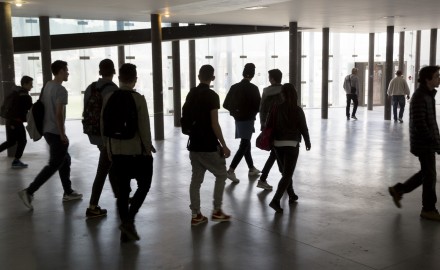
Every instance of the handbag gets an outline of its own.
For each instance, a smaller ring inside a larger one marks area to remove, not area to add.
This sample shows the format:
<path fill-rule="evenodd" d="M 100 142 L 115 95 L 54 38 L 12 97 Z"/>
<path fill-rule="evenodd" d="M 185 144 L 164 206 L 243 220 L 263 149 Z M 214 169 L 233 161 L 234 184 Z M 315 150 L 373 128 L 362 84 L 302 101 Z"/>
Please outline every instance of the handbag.
<path fill-rule="evenodd" d="M 277 111 L 278 108 L 276 104 L 273 104 L 270 111 L 268 116 L 267 117 L 265 126 L 262 130 L 258 137 L 256 139 L 256 145 L 259 149 L 267 151 L 271 150 L 273 145 L 274 137 L 275 122 Z"/>

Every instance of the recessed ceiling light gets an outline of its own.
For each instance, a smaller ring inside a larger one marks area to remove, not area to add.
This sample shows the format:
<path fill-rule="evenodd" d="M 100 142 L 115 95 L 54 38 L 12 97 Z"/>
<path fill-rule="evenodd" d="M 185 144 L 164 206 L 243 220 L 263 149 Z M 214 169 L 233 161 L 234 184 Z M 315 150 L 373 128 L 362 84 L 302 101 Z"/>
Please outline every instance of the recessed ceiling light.
<path fill-rule="evenodd" d="M 246 10 L 255 10 L 264 9 L 268 7 L 266 6 L 251 6 L 253 7 L 249 7 L 243 8 Z"/>

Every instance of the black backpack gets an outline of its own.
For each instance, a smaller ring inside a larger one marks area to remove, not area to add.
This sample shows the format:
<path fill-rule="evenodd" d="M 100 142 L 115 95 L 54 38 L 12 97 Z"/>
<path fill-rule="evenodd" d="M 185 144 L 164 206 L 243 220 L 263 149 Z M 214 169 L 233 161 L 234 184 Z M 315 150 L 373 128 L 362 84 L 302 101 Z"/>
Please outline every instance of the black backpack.
<path fill-rule="evenodd" d="M 186 135 L 190 135 L 195 132 L 197 125 L 197 121 L 199 112 L 198 108 L 199 104 L 200 95 L 197 88 L 193 88 L 187 96 L 184 104 L 182 108 L 181 126 L 182 133 Z"/>
<path fill-rule="evenodd" d="M 109 98 L 103 111 L 103 135 L 110 138 L 122 140 L 126 140 L 134 138 L 136 133 L 138 130 L 138 118 L 136 104 L 133 95 L 140 95 L 136 92 L 131 90 L 122 90 L 120 89 L 113 92 Z"/>
<path fill-rule="evenodd" d="M 99 88 L 96 87 L 96 82 L 91 83 L 91 94 L 85 105 L 82 116 L 83 116 L 82 125 L 83 123 L 83 133 L 90 135 L 101 136 L 100 126 L 100 122 L 102 106 L 103 101 L 102 92 L 105 87 L 115 84 L 110 82 L 106 83 Z"/>
<path fill-rule="evenodd" d="M 6 119 L 12 119 L 16 117 L 17 117 L 17 108 L 18 108 L 17 104 L 20 94 L 18 91 L 13 90 L 5 99 L 3 104 L 0 109 L 0 116 Z"/>

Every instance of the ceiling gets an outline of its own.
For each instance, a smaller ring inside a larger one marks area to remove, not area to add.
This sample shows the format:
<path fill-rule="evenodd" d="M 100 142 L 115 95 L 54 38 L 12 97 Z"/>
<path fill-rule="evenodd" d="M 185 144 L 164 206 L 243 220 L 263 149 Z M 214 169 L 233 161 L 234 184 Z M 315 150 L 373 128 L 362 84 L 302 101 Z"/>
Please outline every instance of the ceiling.
<path fill-rule="evenodd" d="M 162 22 L 233 24 L 279 26 L 289 25 L 289 22 L 294 21 L 298 22 L 298 27 L 318 31 L 325 27 L 329 27 L 331 32 L 363 33 L 374 32 L 386 32 L 386 26 L 395 25 L 395 32 L 415 30 L 423 30 L 435 28 L 440 28 L 440 2 L 433 0 L 295 0 L 154 0 L 127 0 L 123 1 L 117 0 L 24 0 L 23 7 L 12 6 L 12 16 L 23 17 L 35 17 L 44 16 L 77 19 L 95 19 L 131 21 L 150 21 L 150 14 L 169 14 L 169 17 L 163 17 Z M 252 11 L 242 9 L 250 6 L 265 6 L 268 8 Z"/>

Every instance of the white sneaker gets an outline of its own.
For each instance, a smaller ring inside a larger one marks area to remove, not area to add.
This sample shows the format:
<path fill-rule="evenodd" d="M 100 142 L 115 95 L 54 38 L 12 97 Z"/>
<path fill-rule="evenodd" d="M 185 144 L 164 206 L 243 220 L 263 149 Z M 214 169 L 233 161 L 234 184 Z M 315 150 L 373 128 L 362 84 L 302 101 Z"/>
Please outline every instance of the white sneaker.
<path fill-rule="evenodd" d="M 23 190 L 18 192 L 18 194 L 19 198 L 23 201 L 24 205 L 30 209 L 31 210 L 33 210 L 32 202 L 33 198 L 33 196 L 28 193 L 26 189 Z"/>
<path fill-rule="evenodd" d="M 248 175 L 251 176 L 256 176 L 260 174 L 262 172 L 254 167 L 250 169 L 249 170 Z"/>
<path fill-rule="evenodd" d="M 267 190 L 271 190 L 274 188 L 265 181 L 263 181 L 259 180 L 257 186 L 259 188 L 261 188 Z"/>
<path fill-rule="evenodd" d="M 75 191 L 71 192 L 73 193 L 68 194 L 64 194 L 63 196 L 63 200 L 64 202 L 74 200 L 82 199 L 83 195 L 84 194 L 81 194 Z"/>
<path fill-rule="evenodd" d="M 228 170 L 227 174 L 227 178 L 231 180 L 232 182 L 237 183 L 240 181 L 237 177 L 236 178 L 235 172 L 229 172 Z"/>

